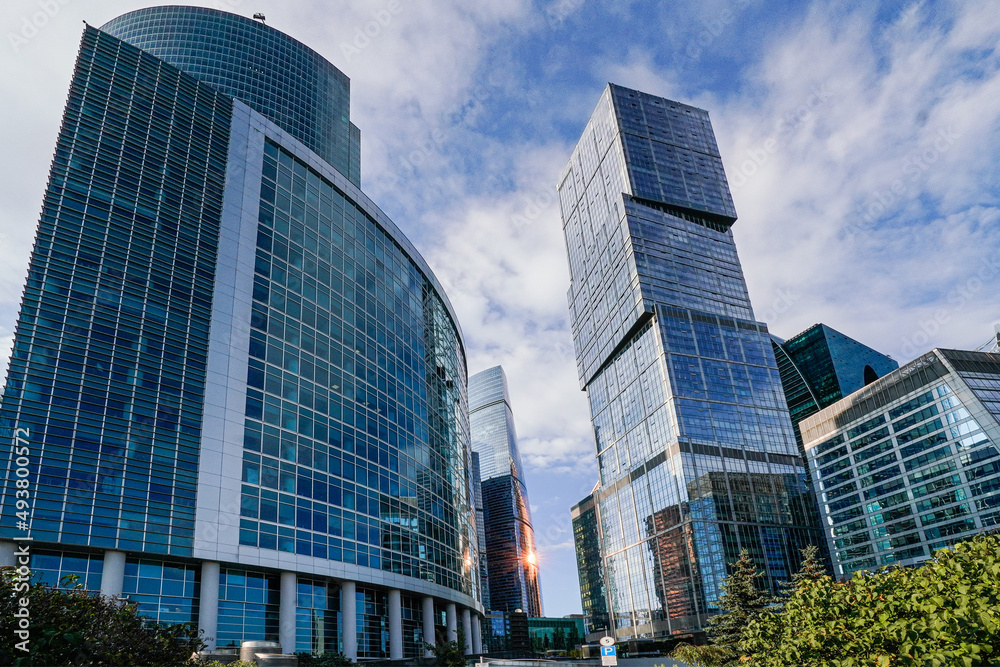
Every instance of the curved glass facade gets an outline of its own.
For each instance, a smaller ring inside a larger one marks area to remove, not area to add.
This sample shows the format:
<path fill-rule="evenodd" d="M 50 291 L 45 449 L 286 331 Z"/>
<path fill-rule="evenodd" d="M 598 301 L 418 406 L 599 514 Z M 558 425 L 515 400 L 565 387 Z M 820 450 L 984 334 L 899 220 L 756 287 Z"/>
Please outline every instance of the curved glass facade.
<path fill-rule="evenodd" d="M 107 22 L 101 30 L 137 47 L 210 85 L 215 90 L 241 100 L 299 140 L 355 184 L 360 186 L 360 131 L 349 120 L 349 78 L 312 49 L 283 33 L 257 21 L 241 16 L 207 8 L 172 6 L 142 8 Z"/>
<path fill-rule="evenodd" d="M 16 473 L 4 471 L 4 538 L 30 536 L 37 547 L 34 565 L 46 578 L 74 572 L 103 594 L 128 597 L 161 622 L 196 621 L 213 647 L 249 640 L 279 640 L 285 651 L 340 651 L 353 658 L 413 658 L 462 618 L 470 652 L 478 640 L 479 590 L 464 346 L 453 311 L 431 271 L 407 239 L 359 189 L 343 148 L 354 137 L 347 116 L 347 78 L 309 49 L 265 25 L 212 10 L 165 7 L 135 12 L 110 22 L 106 31 L 86 27 L 49 182 L 0 413 L 0 453 L 10 454 L 16 434 L 29 434 L 35 503 L 25 524 L 15 523 Z M 0 541 L 1 560 L 11 543 Z"/>
<path fill-rule="evenodd" d="M 291 153 L 270 140 L 265 145 L 249 346 L 240 543 L 356 564 L 433 581 L 458 590 L 471 591 L 471 572 L 464 563 L 471 550 L 457 512 L 471 504 L 462 473 L 468 436 L 461 418 L 466 408 L 464 359 L 457 334 L 440 300 L 413 262 L 361 207 Z"/>

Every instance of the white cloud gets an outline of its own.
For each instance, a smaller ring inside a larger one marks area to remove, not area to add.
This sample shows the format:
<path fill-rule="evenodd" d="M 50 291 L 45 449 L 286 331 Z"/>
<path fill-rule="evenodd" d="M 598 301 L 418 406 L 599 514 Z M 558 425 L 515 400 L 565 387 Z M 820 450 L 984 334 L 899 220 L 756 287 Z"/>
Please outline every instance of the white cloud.
<path fill-rule="evenodd" d="M 759 317 L 782 292 L 794 292 L 794 303 L 769 323 L 778 335 L 790 335 L 820 320 L 905 361 L 933 346 L 971 346 L 989 337 L 989 322 L 1000 316 L 996 290 L 981 289 L 960 305 L 954 291 L 990 264 L 1000 250 L 994 170 L 1000 147 L 996 128 L 1000 110 L 1000 74 L 997 55 L 1000 18 L 981 3 L 937 6 L 933 24 L 929 6 L 913 6 L 882 32 L 875 31 L 867 13 L 840 14 L 828 6 L 815 6 L 801 24 L 773 46 L 747 77 L 747 89 L 761 92 L 709 105 L 741 219 L 734 229 Z M 944 317 L 927 336 L 919 335 L 936 313 Z"/>
<path fill-rule="evenodd" d="M 427 214 L 427 220 L 438 232 L 427 253 L 457 311 L 469 346 L 470 373 L 498 363 L 504 366 L 511 388 L 513 409 L 530 484 L 533 472 L 552 469 L 586 472 L 593 470 L 593 453 L 585 395 L 579 390 L 565 295 L 569 282 L 561 225 L 551 175 L 561 169 L 564 146 L 534 150 L 527 146 L 511 146 L 504 167 L 511 167 L 516 189 L 486 198 L 467 198 L 440 212 Z"/>

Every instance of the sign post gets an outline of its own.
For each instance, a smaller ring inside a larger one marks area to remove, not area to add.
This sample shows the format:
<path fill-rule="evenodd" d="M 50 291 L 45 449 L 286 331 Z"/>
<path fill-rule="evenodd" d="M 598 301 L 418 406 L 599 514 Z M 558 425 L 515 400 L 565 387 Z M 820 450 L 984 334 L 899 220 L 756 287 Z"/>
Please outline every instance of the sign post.
<path fill-rule="evenodd" d="M 601 663 L 602 667 L 617 667 L 617 659 L 615 643 L 615 639 L 610 636 L 605 636 L 600 639 L 601 649 Z"/>

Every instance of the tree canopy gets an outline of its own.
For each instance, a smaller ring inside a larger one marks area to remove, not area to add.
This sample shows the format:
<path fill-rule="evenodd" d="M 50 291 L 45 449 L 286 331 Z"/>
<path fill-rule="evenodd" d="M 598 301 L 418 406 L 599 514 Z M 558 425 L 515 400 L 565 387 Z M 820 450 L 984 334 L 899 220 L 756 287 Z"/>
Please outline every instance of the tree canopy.
<path fill-rule="evenodd" d="M 747 549 L 743 549 L 737 562 L 732 564 L 734 570 L 721 585 L 723 592 L 718 603 L 725 613 L 711 617 L 709 635 L 713 645 L 736 651 L 744 629 L 749 622 L 761 614 L 763 610 L 774 602 L 773 597 L 756 584 L 763 575 L 757 568 Z"/>
<path fill-rule="evenodd" d="M 876 572 L 857 572 L 848 582 L 838 583 L 828 576 L 801 580 L 779 612 L 762 614 L 750 620 L 738 645 L 743 663 L 761 667 L 795 665 L 803 667 L 908 666 L 944 667 L 949 666 L 1000 665 L 1000 535 L 992 534 L 954 545 L 950 550 L 940 550 L 922 567 L 892 567 Z"/>

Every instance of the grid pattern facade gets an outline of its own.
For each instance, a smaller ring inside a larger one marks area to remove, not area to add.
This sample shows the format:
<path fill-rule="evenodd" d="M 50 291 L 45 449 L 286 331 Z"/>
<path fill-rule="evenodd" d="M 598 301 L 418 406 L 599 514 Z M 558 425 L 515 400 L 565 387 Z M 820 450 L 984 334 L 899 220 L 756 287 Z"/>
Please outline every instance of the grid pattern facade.
<path fill-rule="evenodd" d="M 102 557 L 87 554 L 42 550 L 31 550 L 31 569 L 35 582 L 41 582 L 51 586 L 58 586 L 66 588 L 72 588 L 78 585 L 82 585 L 84 589 L 91 591 L 100 591 L 103 563 Z M 74 581 L 62 579 L 68 576 L 76 576 Z"/>
<path fill-rule="evenodd" d="M 482 488 L 480 461 L 480 456 L 478 452 L 473 451 L 471 457 L 471 474 L 473 503 L 476 515 L 476 535 L 477 539 L 481 602 L 486 610 L 490 609 L 489 594 L 488 562 L 486 549 L 485 522 L 485 509 Z"/>
<path fill-rule="evenodd" d="M 474 573 L 464 560 L 471 555 L 465 458 L 468 439 L 461 417 L 465 403 L 465 373 L 456 331 L 422 274 L 386 233 L 344 194 L 288 152 L 268 140 L 265 150 L 250 337 L 240 543 L 356 564 L 426 579 L 472 594 Z"/>
<path fill-rule="evenodd" d="M 280 589 L 278 574 L 249 571 L 241 568 L 222 568 L 220 572 L 220 585 L 218 611 L 217 646 L 238 645 L 245 639 L 278 641 Z"/>
<path fill-rule="evenodd" d="M 356 594 L 357 623 L 358 635 L 358 658 L 385 658 L 389 657 L 387 613 L 387 596 L 385 591 L 374 589 L 358 587 Z"/>
<path fill-rule="evenodd" d="M 137 558 L 130 558 L 126 560 L 122 594 L 131 602 L 136 603 L 140 614 L 163 624 L 196 623 L 198 619 L 198 601 L 195 590 L 199 584 L 198 568 L 189 564 Z"/>
<path fill-rule="evenodd" d="M 603 567 L 600 549 L 600 529 L 597 511 L 593 496 L 590 495 L 571 508 L 571 514 L 582 605 L 587 632 L 593 632 L 608 627 L 608 619 Z"/>
<path fill-rule="evenodd" d="M 337 653 L 341 652 L 341 639 L 339 635 L 340 617 L 340 588 L 332 583 L 300 577 L 297 581 L 296 621 L 296 652 L 321 653 L 326 652 Z"/>
<path fill-rule="evenodd" d="M 730 228 L 735 216 L 706 112 L 612 85 L 605 92 L 562 177 L 559 190 L 572 282 L 569 299 L 581 381 L 590 399 L 600 473 L 600 490 L 594 495 L 600 516 L 602 554 L 611 624 L 620 638 L 652 636 L 700 629 L 718 608 L 720 585 L 743 547 L 751 552 L 771 589 L 791 575 L 806 543 L 820 543 L 816 512 L 795 442 L 766 326 L 755 321 Z"/>
<path fill-rule="evenodd" d="M 195 79 L 89 26 L 84 34 L 55 153 L 15 335 L 15 343 L 0 412 L 0 429 L 30 428 L 36 455 L 37 493 L 31 530 L 35 541 L 180 555 L 191 554 L 209 325 L 232 102 Z M 6 475 L 1 527 L 13 529 L 13 476 Z M 6 450 L 13 439 L 5 436 L 0 451 Z"/>
<path fill-rule="evenodd" d="M 520 609 L 526 613 L 534 615 L 541 615 L 541 599 L 537 565 L 534 559 L 536 553 L 533 529 L 530 523 L 530 511 L 523 484 L 511 475 L 488 479 L 482 484 L 484 501 L 486 555 L 489 586 L 489 598 L 492 610 L 510 612 Z"/>
<path fill-rule="evenodd" d="M 609 90 L 614 103 L 625 163 L 634 197 L 691 212 L 701 216 L 708 215 L 730 223 L 736 219 L 736 213 L 726 179 L 721 157 L 707 111 L 612 85 Z"/>
<path fill-rule="evenodd" d="M 535 542 L 526 487 L 524 480 L 505 374 L 499 365 L 469 377 L 470 424 L 473 450 L 479 454 L 485 547 L 490 609 L 511 612 L 517 609 L 534 616 L 541 616 L 541 604 L 537 565 L 535 561 Z"/>
<path fill-rule="evenodd" d="M 403 640 L 403 655 L 410 657 L 418 657 L 423 655 L 424 644 L 422 606 L 420 598 L 402 595 L 401 600 Z M 432 643 L 434 638 L 428 638 L 427 642 Z"/>
<path fill-rule="evenodd" d="M 848 577 L 853 571 L 893 564 L 916 565 L 935 552 L 1000 524 L 1000 355 L 942 350 L 935 350 L 803 422 L 810 465 L 817 482 L 825 528 L 837 575 Z"/>
<path fill-rule="evenodd" d="M 315 51 L 279 31 L 245 17 L 206 8 L 166 6 L 142 9 L 122 15 L 102 26 L 102 30 L 145 51 L 208 84 L 215 90 L 241 100 L 302 142 L 356 185 L 360 185 L 360 131 L 349 122 L 349 78 Z"/>

